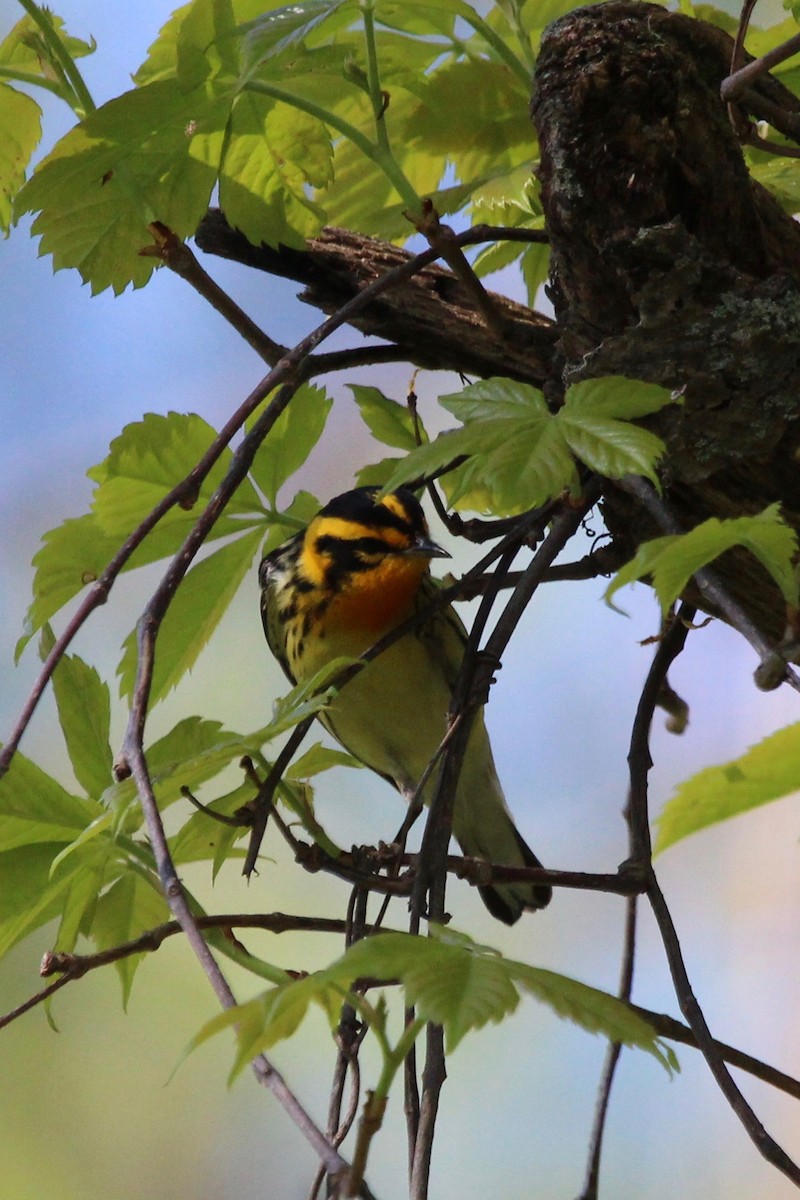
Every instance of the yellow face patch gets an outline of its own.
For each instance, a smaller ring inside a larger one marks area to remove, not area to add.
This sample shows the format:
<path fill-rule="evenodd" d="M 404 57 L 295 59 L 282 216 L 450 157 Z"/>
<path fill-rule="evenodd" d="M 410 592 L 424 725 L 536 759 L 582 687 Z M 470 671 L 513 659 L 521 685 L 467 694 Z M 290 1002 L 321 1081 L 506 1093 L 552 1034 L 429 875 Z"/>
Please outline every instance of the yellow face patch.
<path fill-rule="evenodd" d="M 401 499 L 396 494 L 390 493 L 380 499 L 379 503 L 404 522 L 409 522 L 409 514 Z"/>

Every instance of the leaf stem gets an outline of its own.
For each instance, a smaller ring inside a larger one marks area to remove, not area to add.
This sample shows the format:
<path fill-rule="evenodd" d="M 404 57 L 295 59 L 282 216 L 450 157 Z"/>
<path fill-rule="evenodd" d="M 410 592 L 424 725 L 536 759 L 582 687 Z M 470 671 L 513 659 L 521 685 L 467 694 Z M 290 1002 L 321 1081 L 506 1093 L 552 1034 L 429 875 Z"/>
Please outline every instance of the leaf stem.
<path fill-rule="evenodd" d="M 32 0 L 19 0 L 20 4 L 39 27 L 46 43 L 63 72 L 66 80 L 72 89 L 76 100 L 70 105 L 81 119 L 95 110 L 96 106 L 79 70 L 53 23 L 47 10 L 41 8 Z"/>
<path fill-rule="evenodd" d="M 374 11 L 374 0 L 361 0 L 367 56 L 367 76 L 370 98 L 372 106 L 378 147 L 384 154 L 391 155 L 391 150 L 386 123 L 384 118 L 388 100 L 381 89 L 375 34 Z"/>
<path fill-rule="evenodd" d="M 476 12 L 464 5 L 463 10 L 460 9 L 459 14 L 487 43 L 501 61 L 507 65 L 522 82 L 527 90 L 531 85 L 531 73 L 527 66 L 517 57 L 508 45 Z"/>
<path fill-rule="evenodd" d="M 40 75 L 14 69 L 7 66 L 0 66 L 0 79 L 8 79 L 18 83 L 45 89 L 62 99 L 64 98 L 63 89 L 59 84 Z"/>

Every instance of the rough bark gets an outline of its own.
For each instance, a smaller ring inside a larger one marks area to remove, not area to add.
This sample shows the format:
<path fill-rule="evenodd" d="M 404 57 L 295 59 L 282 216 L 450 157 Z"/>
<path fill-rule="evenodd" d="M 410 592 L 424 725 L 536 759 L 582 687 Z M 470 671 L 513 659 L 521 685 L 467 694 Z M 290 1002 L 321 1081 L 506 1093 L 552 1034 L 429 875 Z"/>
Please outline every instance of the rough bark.
<path fill-rule="evenodd" d="M 403 284 L 388 291 L 353 323 L 360 332 L 395 344 L 410 363 L 430 369 L 458 371 L 482 377 L 504 375 L 540 386 L 553 370 L 553 348 L 557 332 L 552 320 L 498 294 L 493 297 L 510 330 L 507 339 L 500 339 L 485 326 L 471 298 L 450 271 L 431 265 Z M 254 246 L 229 226 L 221 210 L 213 209 L 204 218 L 195 236 L 200 249 L 306 285 L 299 298 L 324 312 L 332 313 L 375 279 L 412 257 L 410 253 L 393 245 L 343 229 L 325 228 L 300 251 L 285 247 Z"/>
<path fill-rule="evenodd" d="M 650 422 L 667 441 L 666 495 L 686 529 L 710 515 L 725 517 L 757 512 L 777 500 L 788 519 L 800 528 L 800 227 L 750 175 L 718 89 L 730 62 L 732 40 L 713 26 L 643 3 L 613 2 L 576 10 L 547 29 L 536 70 L 532 111 L 540 142 L 542 196 L 552 250 L 551 287 L 556 323 L 497 296 L 497 304 L 513 325 L 513 336 L 505 341 L 486 329 L 462 288 L 449 272 L 434 266 L 381 298 L 359 323 L 360 331 L 395 342 L 416 365 L 480 375 L 503 374 L 540 386 L 560 373 L 566 382 L 616 373 L 680 389 L 684 404 L 672 406 Z M 305 300 L 329 313 L 407 252 L 346 231 L 327 228 L 302 252 L 251 246 L 212 212 L 197 231 L 200 247 L 303 282 Z M 720 560 L 720 573 L 766 634 L 782 635 L 786 614 L 778 589 L 751 556 L 735 553 Z M 608 487 L 603 512 L 615 539 L 630 551 L 657 530 L 628 497 Z M 800 102 L 769 75 L 754 85 L 751 97 L 796 115 Z"/>
<path fill-rule="evenodd" d="M 711 514 L 723 517 L 756 512 L 778 499 L 795 525 L 800 524 L 800 227 L 749 174 L 718 89 L 728 70 L 732 43 L 724 33 L 706 24 L 645 4 L 613 3 L 576 10 L 549 27 L 537 66 L 532 110 L 541 145 L 540 179 L 552 251 L 551 286 L 567 380 L 618 373 L 683 390 L 684 406 L 670 408 L 653 423 L 668 443 L 667 495 L 687 528 Z M 735 555 L 723 566 L 735 591 L 766 632 L 781 635 L 785 611 L 777 589 L 747 555 Z M 625 498 L 610 491 L 604 513 L 613 533 L 633 546 L 654 531 Z M 760 88 L 772 101 L 797 112 L 798 101 L 768 77 Z"/>

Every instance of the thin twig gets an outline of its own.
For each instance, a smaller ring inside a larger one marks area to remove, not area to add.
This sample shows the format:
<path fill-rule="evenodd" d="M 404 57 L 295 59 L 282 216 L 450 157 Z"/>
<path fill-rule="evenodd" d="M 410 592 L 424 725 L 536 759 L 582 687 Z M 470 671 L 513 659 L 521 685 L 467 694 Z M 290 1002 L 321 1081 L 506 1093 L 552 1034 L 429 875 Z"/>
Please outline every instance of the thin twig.
<path fill-rule="evenodd" d="M 423 1086 L 411 1174 L 409 1200 L 428 1200 L 428 1190 L 434 1131 L 441 1090 L 446 1078 L 446 1067 L 443 1030 L 440 1025 L 428 1024 L 426 1034 L 426 1058 L 422 1081 Z"/>
<path fill-rule="evenodd" d="M 170 269 L 183 279 L 231 325 L 255 351 L 261 359 L 273 367 L 287 352 L 287 348 L 271 339 L 208 274 L 200 264 L 189 246 L 161 222 L 153 222 L 149 228 L 154 237 L 154 245 L 146 247 L 141 253 L 146 256 L 156 256 Z"/>
<path fill-rule="evenodd" d="M 444 260 L 472 299 L 488 328 L 501 339 L 506 339 L 511 331 L 511 327 L 490 294 L 484 287 L 471 265 L 465 256 L 455 232 L 449 225 L 441 223 L 430 200 L 423 202 L 422 217 L 414 221 L 417 229 Z"/>
<path fill-rule="evenodd" d="M 660 639 L 642 691 L 633 724 L 628 758 L 630 781 L 625 817 L 628 828 L 629 859 L 620 872 L 625 875 L 642 875 L 651 865 L 651 847 L 647 817 L 646 786 L 651 763 L 649 752 L 649 735 L 654 713 L 666 685 L 669 668 L 683 649 L 695 614 L 695 608 L 684 604 L 678 617 L 674 618 Z M 580 1200 L 597 1200 L 602 1146 L 615 1073 L 622 1051 L 622 1043 L 609 1043 L 599 1086 L 594 1125 L 592 1130 L 585 1182 Z M 618 996 L 627 1003 L 631 1000 L 635 959 L 637 896 L 632 894 L 627 902 L 622 964 Z"/>
<path fill-rule="evenodd" d="M 622 1052 L 622 1042 L 613 1042 L 608 1045 L 598 1090 L 594 1120 L 590 1140 L 586 1177 L 578 1200 L 597 1200 L 602 1147 L 615 1072 Z M 627 900 L 622 964 L 617 996 L 629 1004 L 632 990 L 635 952 L 637 897 L 633 896 Z"/>
<path fill-rule="evenodd" d="M 648 888 L 648 895 L 661 935 L 680 1008 L 720 1090 L 761 1155 L 800 1188 L 800 1168 L 768 1133 L 740 1091 L 725 1065 L 724 1058 L 711 1034 L 702 1011 L 693 992 L 686 969 L 674 923 L 656 877 L 652 874 Z"/>
<path fill-rule="evenodd" d="M 800 1169 L 765 1129 L 735 1083 L 711 1034 L 688 977 L 675 926 L 652 865 L 650 850 L 648 803 L 648 777 L 652 762 L 649 749 L 649 732 L 661 682 L 675 653 L 681 648 L 688 633 L 688 623 L 675 621 L 665 635 L 643 689 L 634 722 L 629 755 L 630 785 L 628 813 L 635 868 L 646 880 L 646 892 L 659 928 L 679 1006 L 719 1088 L 755 1145 L 764 1158 L 800 1187 Z"/>

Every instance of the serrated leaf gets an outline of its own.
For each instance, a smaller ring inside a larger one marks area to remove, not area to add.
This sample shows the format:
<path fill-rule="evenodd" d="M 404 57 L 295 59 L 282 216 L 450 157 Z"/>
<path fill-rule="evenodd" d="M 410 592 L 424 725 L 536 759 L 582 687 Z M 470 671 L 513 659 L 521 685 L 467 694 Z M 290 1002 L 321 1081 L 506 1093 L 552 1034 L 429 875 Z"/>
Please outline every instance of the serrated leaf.
<path fill-rule="evenodd" d="M 162 623 L 156 648 L 150 699 L 151 707 L 166 695 L 192 667 L 226 611 L 251 565 L 260 545 L 261 533 L 257 530 L 248 532 L 209 555 L 188 572 L 178 590 Z M 131 697 L 135 681 L 138 657 L 135 631 L 125 641 L 122 659 L 118 668 L 121 695 Z"/>
<path fill-rule="evenodd" d="M 529 99 L 523 81 L 505 64 L 477 57 L 447 62 L 431 74 L 422 99 L 418 102 L 411 126 L 416 137 L 428 153 L 452 164 L 458 181 L 478 180 L 502 170 L 508 171 L 526 164 L 530 170 L 535 149 L 535 139 L 527 113 Z"/>
<path fill-rule="evenodd" d="M 81 517 L 67 519 L 59 526 L 44 535 L 42 546 L 32 560 L 35 571 L 33 586 L 33 600 L 24 619 L 27 640 L 65 604 L 86 586 L 99 577 L 119 547 L 119 539 L 105 535 L 92 513 Z"/>
<path fill-rule="evenodd" d="M 115 848 L 112 840 L 106 837 L 83 845 L 75 853 L 74 860 L 70 864 L 72 875 L 71 882 L 64 896 L 60 914 L 59 929 L 53 948 L 60 953 L 72 953 L 80 933 L 86 933 L 91 924 L 97 904 Z M 58 871 L 58 856 L 50 870 L 52 879 Z"/>
<path fill-rule="evenodd" d="M 385 445 L 403 450 L 413 450 L 417 444 L 413 418 L 408 406 L 399 403 L 387 397 L 376 387 L 350 384 L 349 387 L 358 406 L 361 417 L 374 437 Z"/>
<path fill-rule="evenodd" d="M 147 225 L 158 220 L 182 238 L 193 233 L 208 205 L 217 174 L 211 149 L 213 145 L 218 165 L 231 100 L 221 84 L 184 93 L 175 79 L 164 79 L 124 94 L 103 105 L 61 139 L 18 195 L 16 213 L 39 212 L 32 231 L 41 236 L 40 253 L 52 254 L 55 269 L 76 267 L 94 294 L 110 287 L 118 294 L 131 282 L 136 288 L 147 282 L 158 260 L 139 253 L 153 241 Z"/>
<path fill-rule="evenodd" d="M 219 181 L 220 204 L 230 222 L 255 244 L 284 245 L 301 249 L 307 239 L 319 232 L 326 220 L 326 213 L 308 194 L 309 187 L 324 187 L 332 177 L 332 148 L 330 135 L 321 120 L 292 106 L 252 92 L 246 92 L 238 97 L 232 112 Z"/>
<path fill-rule="evenodd" d="M 593 470 L 606 477 L 619 478 L 631 474 L 647 477 L 657 485 L 656 464 L 666 450 L 662 440 L 650 432 L 629 423 L 634 419 L 654 413 L 675 400 L 669 391 L 658 386 L 618 377 L 606 377 L 602 379 L 583 381 L 569 388 L 564 405 L 557 415 L 566 440 L 577 457 Z"/>
<path fill-rule="evenodd" d="M 390 480 L 403 460 L 395 457 L 387 457 L 375 463 L 369 464 L 356 471 L 355 480 L 357 486 L 378 486 L 382 488 L 387 488 Z"/>
<path fill-rule="evenodd" d="M 450 504 L 507 515 L 519 513 L 567 490 L 579 491 L 576 465 L 557 419 L 550 413 L 539 390 L 503 378 L 492 378 L 467 387 L 460 392 L 440 397 L 440 403 L 465 423 L 461 429 L 441 433 L 431 444 L 412 451 L 393 473 L 385 487 L 389 489 L 446 468 L 463 455 L 471 460 L 442 479 Z"/>
<path fill-rule="evenodd" d="M 601 378 L 581 381 L 569 387 L 565 400 L 564 411 L 574 414 L 578 413 L 597 418 L 609 418 L 631 420 L 653 414 L 670 404 L 679 402 L 679 398 L 668 389 L 661 386 L 619 376 L 606 376 Z"/>
<path fill-rule="evenodd" d="M 51 776 L 18 751 L 13 758 L 10 768 L 0 779 L 0 850 L 8 851 L 20 846 L 35 843 L 71 843 L 98 813 L 97 807 L 88 801 L 70 794 Z"/>
<path fill-rule="evenodd" d="M 738 545 L 744 546 L 759 560 L 778 585 L 787 603 L 794 606 L 798 605 L 798 579 L 793 560 L 797 552 L 797 534 L 781 517 L 779 504 L 772 504 L 756 516 L 721 520 L 712 517 L 685 534 L 663 537 L 641 544 L 634 558 L 615 577 L 604 595 L 608 603 L 620 587 L 644 576 L 650 576 L 665 614 L 684 590 L 691 576 L 726 551 Z"/>
<path fill-rule="evenodd" d="M 550 257 L 550 245 L 532 243 L 526 248 L 520 260 L 520 265 L 527 292 L 527 302 L 530 307 L 534 307 L 537 297 L 538 289 L 549 279 Z"/>
<path fill-rule="evenodd" d="M 333 402 L 322 387 L 307 384 L 299 388 L 284 411 L 277 420 L 259 449 L 249 472 L 273 508 L 275 505 L 278 492 L 285 482 L 303 465 L 322 434 Z M 298 502 L 299 493 L 291 503 L 296 506 Z"/>
<path fill-rule="evenodd" d="M 59 843 L 42 843 L 37 845 L 19 845 L 0 854 L 0 957 L 6 954 L 17 942 L 58 915 L 64 903 L 64 898 L 82 866 L 75 857 L 51 875 L 52 856 L 61 848 Z"/>
<path fill-rule="evenodd" d="M 657 819 L 658 830 L 654 852 L 659 853 L 683 838 L 704 828 L 785 796 L 800 789 L 800 724 L 794 724 L 769 736 L 737 758 L 725 764 L 704 769 L 679 785 Z"/>
<path fill-rule="evenodd" d="M 379 164 L 368 157 L 349 139 L 341 137 L 334 146 L 333 182 L 316 197 L 325 209 L 327 222 L 389 240 L 406 240 L 414 231 L 406 215 L 408 203 L 397 191 Z M 463 188 L 451 189 L 449 194 L 439 190 L 445 165 L 439 152 L 429 153 L 426 144 L 415 136 L 414 115 L 419 103 L 414 95 L 399 86 L 393 88 L 390 107 L 385 117 L 389 125 L 394 156 L 411 186 L 419 196 L 428 197 L 442 216 L 463 205 L 467 194 Z M 347 119 L 357 127 L 370 131 L 373 121 L 371 106 L 366 96 L 359 94 L 354 96 L 347 108 Z"/>
<path fill-rule="evenodd" d="M 502 377 L 492 377 L 469 385 L 457 392 L 445 394 L 439 397 L 440 404 L 464 424 L 477 421 L 503 418 L 516 419 L 533 416 L 546 418 L 549 412 L 542 393 L 539 389 Z"/>
<path fill-rule="evenodd" d="M 181 797 L 183 787 L 189 787 L 193 792 L 204 782 L 216 775 L 237 757 L 248 751 L 248 743 L 240 734 L 225 730 L 219 722 L 192 716 L 182 720 L 163 737 L 147 748 L 146 757 L 159 805 L 163 809 Z M 136 798 L 136 786 L 130 778 L 111 785 L 102 796 L 102 803 L 113 810 L 123 809 Z"/>
<path fill-rule="evenodd" d="M 53 675 L 53 684 L 59 719 L 75 777 L 88 796 L 96 799 L 105 791 L 113 777 L 113 755 L 110 743 L 110 699 L 108 687 L 100 678 L 96 670 L 77 656 L 63 655 Z"/>
<path fill-rule="evenodd" d="M 650 1025 L 618 998 L 563 975 L 524 964 L 509 961 L 507 965 L 513 979 L 530 994 L 549 1006 L 557 1015 L 573 1022 L 588 1032 L 602 1035 L 612 1042 L 639 1048 L 654 1056 L 669 1073 L 680 1069 L 674 1052 L 659 1039 Z"/>
<path fill-rule="evenodd" d="M 659 487 L 656 465 L 665 452 L 666 446 L 657 435 L 624 421 L 567 412 L 563 408 L 557 416 L 565 440 L 576 457 L 592 470 L 605 477 L 618 479 L 630 474 L 647 478 Z"/>
<path fill-rule="evenodd" d="M 617 998 L 562 975 L 516 962 L 452 929 L 433 926 L 429 940 L 398 933 L 377 935 L 359 942 L 325 973 L 348 987 L 356 977 L 399 978 L 404 985 L 408 1002 L 416 1005 L 419 1017 L 442 1024 L 451 1050 L 468 1031 L 501 1019 L 517 1007 L 519 986 L 553 1009 L 559 1016 L 570 1019 L 588 1031 L 649 1051 L 669 1070 L 674 1067 L 674 1057 L 664 1048 L 649 1025 Z"/>
<path fill-rule="evenodd" d="M 797 164 L 781 156 L 763 158 L 760 156 L 749 163 L 751 176 L 774 195 L 784 210 L 794 215 L 800 207 L 800 174 L 797 170 Z"/>
<path fill-rule="evenodd" d="M 448 1050 L 453 1050 L 468 1031 L 480 1028 L 490 1021 L 497 1023 L 516 1008 L 519 998 L 501 957 L 493 952 L 479 953 L 474 943 L 434 938 L 424 939 L 408 934 L 388 933 L 375 935 L 356 944 L 326 974 L 349 986 L 358 977 L 372 977 L 382 980 L 400 979 L 404 987 L 407 1003 L 415 1006 L 420 1018 L 442 1025 L 446 1035 Z"/>
<path fill-rule="evenodd" d="M 13 201 L 23 183 L 31 157 L 41 137 L 41 108 L 35 101 L 26 95 L 4 84 L 0 84 L 0 230 L 7 235 L 11 227 Z"/>
<path fill-rule="evenodd" d="M 342 656 L 332 660 L 321 668 L 307 680 L 297 684 L 284 696 L 276 700 L 273 706 L 273 717 L 269 724 L 252 736 L 261 742 L 275 737 L 298 724 L 305 719 L 322 711 L 331 701 L 335 694 L 335 680 L 348 667 L 356 663 L 359 659 Z"/>
<path fill-rule="evenodd" d="M 343 0 L 301 0 L 301 2 L 273 8 L 242 26 L 238 31 L 242 38 L 243 59 L 245 71 L 251 73 L 288 49 L 298 48 L 306 38 L 323 24 L 333 27 L 331 19 L 343 6 L 354 11 L 356 6 Z"/>
<path fill-rule="evenodd" d="M 138 874 L 130 871 L 118 879 L 98 900 L 89 933 L 99 951 L 111 949 L 135 938 L 169 919 L 169 910 L 162 896 Z M 122 987 L 123 1007 L 127 1005 L 134 976 L 145 955 L 136 953 L 115 961 L 115 965 Z"/>
<path fill-rule="evenodd" d="M 52 64 L 52 52 L 37 23 L 30 15 L 24 15 L 0 44 L 0 64 L 55 82 L 61 77 Z M 48 18 L 61 43 L 73 60 L 90 55 L 96 50 L 96 44 L 93 40 L 88 42 L 69 34 L 62 18 L 48 11 Z"/>
<path fill-rule="evenodd" d="M 321 772 L 337 766 L 344 766 L 354 768 L 362 768 L 364 764 L 347 752 L 326 746 L 318 742 L 312 745 L 304 754 L 292 762 L 286 773 L 286 778 L 298 780 L 305 780 Z"/>
<path fill-rule="evenodd" d="M 200 415 L 171 412 L 165 414 L 147 413 L 138 421 L 127 425 L 111 443 L 108 457 L 88 472 L 97 484 L 91 505 L 103 533 L 120 537 L 128 536 L 175 485 L 193 470 L 216 438 L 216 432 Z M 150 536 L 158 546 L 160 557 L 175 551 L 196 520 L 198 510 L 208 502 L 230 468 L 232 453 L 226 448 L 200 485 L 193 511 L 174 506 Z M 214 527 L 214 538 L 242 530 L 242 520 L 233 518 L 250 514 L 258 518 L 263 510 L 252 484 L 245 478 Z"/>
<path fill-rule="evenodd" d="M 247 1006 L 243 1012 L 243 1019 L 237 1025 L 237 1053 L 229 1078 L 231 1082 L 259 1054 L 269 1051 L 273 1046 L 293 1035 L 305 1017 L 312 1003 L 322 1007 L 330 1023 L 334 1021 L 341 1007 L 343 993 L 321 972 L 271 988 L 259 999 L 257 1007 Z"/>

